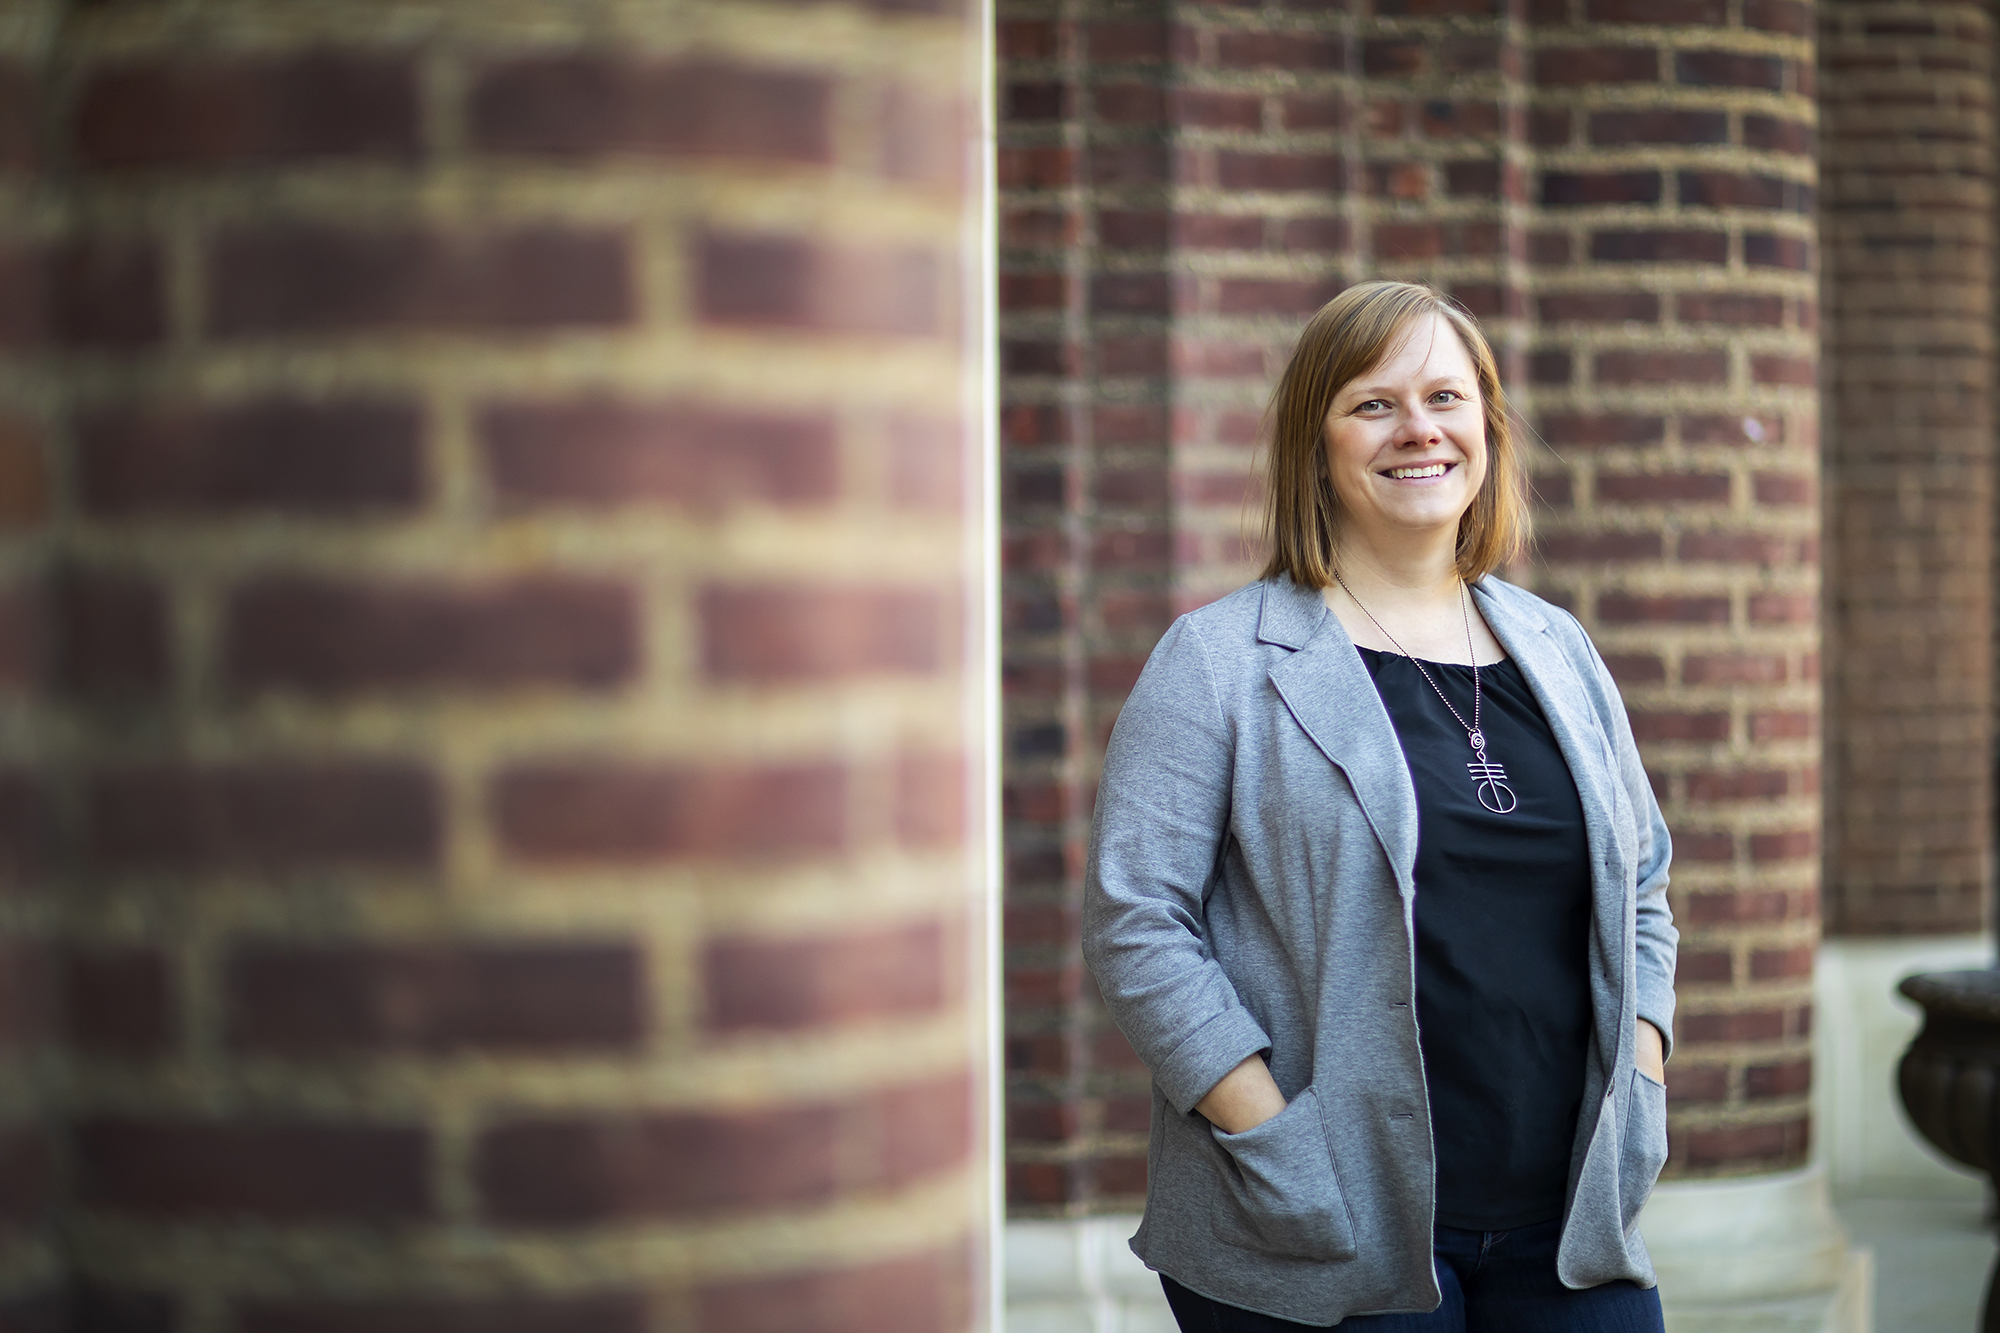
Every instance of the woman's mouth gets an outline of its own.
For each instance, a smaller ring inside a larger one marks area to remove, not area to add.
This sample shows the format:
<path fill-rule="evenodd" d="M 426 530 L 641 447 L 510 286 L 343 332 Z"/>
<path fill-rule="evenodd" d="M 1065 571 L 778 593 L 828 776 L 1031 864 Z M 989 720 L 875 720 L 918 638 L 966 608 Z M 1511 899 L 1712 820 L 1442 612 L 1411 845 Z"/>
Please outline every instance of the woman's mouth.
<path fill-rule="evenodd" d="M 1451 466 L 1443 461 L 1429 464 L 1394 468 L 1388 470 L 1384 475 L 1397 480 L 1415 480 L 1443 476 Z"/>

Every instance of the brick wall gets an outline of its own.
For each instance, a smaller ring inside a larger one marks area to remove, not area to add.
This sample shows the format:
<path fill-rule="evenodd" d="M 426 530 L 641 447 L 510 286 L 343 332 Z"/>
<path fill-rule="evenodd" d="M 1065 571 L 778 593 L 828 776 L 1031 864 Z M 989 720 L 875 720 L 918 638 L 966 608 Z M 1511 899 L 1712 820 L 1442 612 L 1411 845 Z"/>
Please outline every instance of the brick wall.
<path fill-rule="evenodd" d="M 1829 607 L 1829 757 L 1828 928 L 1846 934 L 1938 933 L 1979 929 L 1990 920 L 1992 853 L 1993 164 L 1995 150 L 1991 11 L 1981 4 L 1893 5 L 1830 0 L 1821 6 L 1827 315 Z"/>
<path fill-rule="evenodd" d="M 60 1108 L 66 1284 L 32 1233 L 36 1109 L 10 1075 L 0 1118 L 4 1327 L 109 1327 L 190 1332 L 952 1330 L 983 1323 L 981 621 L 976 103 L 982 35 L 949 4 L 466 9 L 248 3 L 216 23 L 160 24 L 147 6 L 74 6 L 47 60 L 0 65 L 0 127 L 43 72 L 37 136 L 0 140 L 0 468 L 6 628 L 0 1010 L 18 1015 L 34 939 L 60 936 L 50 974 L 73 1057 Z M 36 782 L 53 813 L 63 912 L 30 895 Z M 13 1076 L 33 1033 L 5 1031 Z"/>
<path fill-rule="evenodd" d="M 1742 1172 L 1804 1160 L 1811 952 L 1818 917 L 1817 306 L 1814 279 L 1814 77 L 1811 8 L 1788 0 L 1658 6 L 1579 0 L 1184 5 L 1007 0 L 1000 11 L 1005 609 L 1009 1159 L 1011 1207 L 1022 1214 L 1130 1209 L 1143 1191 L 1145 1075 L 1104 1019 L 1075 953 L 1083 843 L 1103 739 L 1144 656 L 1174 614 L 1243 582 L 1256 566 L 1242 539 L 1261 409 L 1303 316 L 1357 277 L 1412 277 L 1436 282 L 1481 316 L 1519 406 L 1549 445 L 1535 456 L 1544 540 L 1519 576 L 1579 614 L 1614 661 L 1679 844 L 1674 905 L 1688 936 L 1673 1108 L 1677 1172 Z"/>

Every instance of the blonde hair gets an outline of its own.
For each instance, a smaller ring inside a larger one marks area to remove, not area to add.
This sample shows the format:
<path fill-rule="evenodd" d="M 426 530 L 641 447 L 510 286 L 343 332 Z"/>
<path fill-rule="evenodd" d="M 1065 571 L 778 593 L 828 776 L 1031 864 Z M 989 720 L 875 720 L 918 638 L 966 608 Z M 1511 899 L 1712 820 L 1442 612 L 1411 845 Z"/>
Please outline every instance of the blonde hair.
<path fill-rule="evenodd" d="M 1319 310 L 1303 329 L 1266 413 L 1270 434 L 1263 530 L 1270 554 L 1260 578 L 1287 574 L 1302 587 L 1323 588 L 1331 583 L 1340 509 L 1326 461 L 1326 422 L 1338 391 L 1382 360 L 1416 320 L 1433 313 L 1454 328 L 1473 362 L 1483 407 L 1488 463 L 1481 489 L 1459 521 L 1455 561 L 1460 576 L 1470 584 L 1513 559 L 1528 539 L 1530 523 L 1525 494 L 1525 474 L 1515 442 L 1493 351 L 1471 316 L 1429 285 L 1379 279 L 1349 287 Z"/>

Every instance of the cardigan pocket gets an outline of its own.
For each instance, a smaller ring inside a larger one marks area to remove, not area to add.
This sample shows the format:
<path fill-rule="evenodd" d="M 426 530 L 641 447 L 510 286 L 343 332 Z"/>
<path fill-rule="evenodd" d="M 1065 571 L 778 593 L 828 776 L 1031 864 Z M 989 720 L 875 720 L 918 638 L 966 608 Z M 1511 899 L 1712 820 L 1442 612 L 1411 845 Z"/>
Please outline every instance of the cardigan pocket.
<path fill-rule="evenodd" d="M 1235 1245 L 1270 1254 L 1330 1260 L 1352 1259 L 1357 1252 L 1352 1222 L 1339 1182 L 1316 1094 L 1307 1087 L 1276 1117 L 1242 1133 L 1230 1135 L 1211 1125 L 1212 1136 L 1222 1151 L 1218 1168 L 1226 1198 L 1217 1218 L 1219 1238 Z"/>
<path fill-rule="evenodd" d="M 1629 1232 L 1652 1191 L 1668 1155 L 1665 1086 L 1633 1068 L 1620 1152 L 1619 1189 L 1623 1227 Z"/>

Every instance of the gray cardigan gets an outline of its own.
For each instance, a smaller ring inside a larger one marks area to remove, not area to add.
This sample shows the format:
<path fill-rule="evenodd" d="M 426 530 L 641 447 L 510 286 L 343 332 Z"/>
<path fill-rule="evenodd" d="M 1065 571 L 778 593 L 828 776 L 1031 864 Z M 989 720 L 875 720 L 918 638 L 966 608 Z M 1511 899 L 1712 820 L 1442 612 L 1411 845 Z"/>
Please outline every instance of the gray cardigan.
<path fill-rule="evenodd" d="M 1433 1310 L 1441 1299 L 1431 1263 L 1435 1165 L 1414 1005 L 1415 792 L 1395 731 L 1352 641 L 1318 595 L 1283 578 L 1254 584 L 1177 620 L 1157 646 L 1114 727 L 1099 788 L 1086 881 L 1083 948 L 1111 1015 L 1154 1075 L 1147 1210 L 1131 1247 L 1148 1265 L 1221 1302 L 1319 1326 L 1359 1313 Z M 1489 577 L 1473 589 L 1482 615 L 1532 687 L 1579 790 L 1591 856 L 1594 908 L 1588 948 L 1594 1022 L 1558 1262 L 1560 1279 L 1575 1288 L 1623 1278 L 1651 1287 L 1655 1275 L 1634 1223 L 1666 1157 L 1664 1088 L 1635 1069 L 1635 1021 L 1643 1016 L 1671 1035 L 1676 938 L 1665 896 L 1670 845 L 1614 682 L 1574 618 L 1519 588 Z M 1289 1107 L 1250 1132 L 1226 1135 L 1192 1109 L 1226 1072 L 1261 1051 Z"/>

